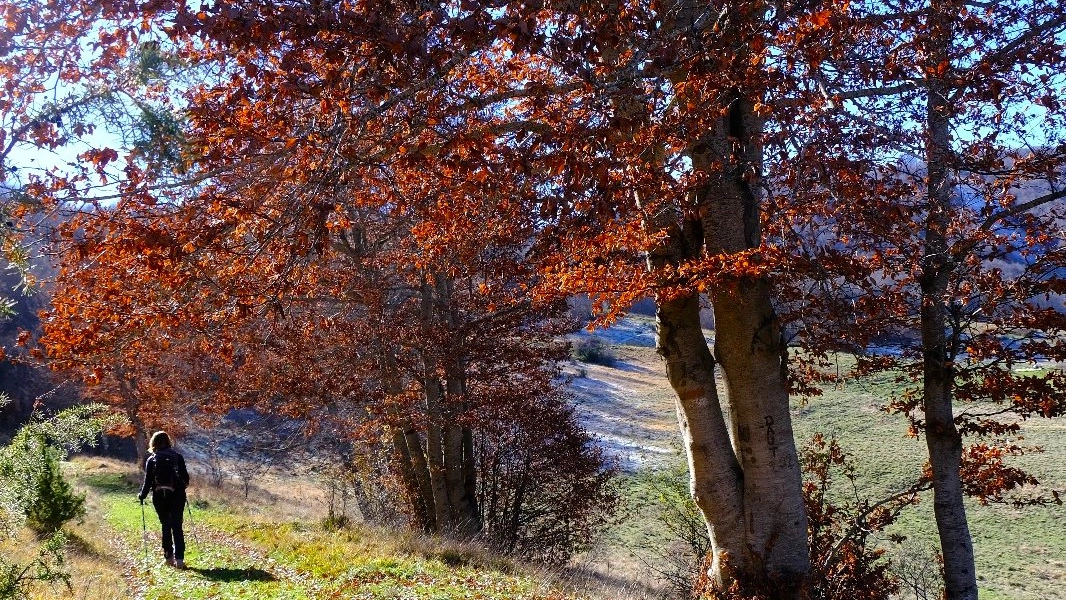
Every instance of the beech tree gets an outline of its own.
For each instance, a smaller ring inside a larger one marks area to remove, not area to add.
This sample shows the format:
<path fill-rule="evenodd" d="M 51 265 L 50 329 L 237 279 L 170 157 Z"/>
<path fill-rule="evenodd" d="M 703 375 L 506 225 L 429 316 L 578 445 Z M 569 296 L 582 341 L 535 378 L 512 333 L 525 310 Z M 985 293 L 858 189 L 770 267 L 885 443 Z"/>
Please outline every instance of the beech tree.
<path fill-rule="evenodd" d="M 425 178 L 391 185 L 385 193 L 416 200 L 407 206 L 362 207 L 347 200 L 354 191 L 346 184 L 301 188 L 233 171 L 225 194 L 236 201 L 251 193 L 262 207 L 331 198 L 330 217 L 326 224 L 292 222 L 269 211 L 219 214 L 192 198 L 178 206 L 142 207 L 130 215 L 119 208 L 73 214 L 62 230 L 69 241 L 44 342 L 59 366 L 88 364 L 87 377 L 156 382 L 157 392 L 141 399 L 138 410 L 162 410 L 190 402 L 215 415 L 241 406 L 301 418 L 312 427 L 340 407 L 354 443 L 373 449 L 390 439 L 393 475 L 411 521 L 426 530 L 468 536 L 483 532 L 508 550 L 556 561 L 582 546 L 611 513 L 610 470 L 558 390 L 553 363 L 565 355 L 565 346 L 553 339 L 566 328 L 561 300 L 529 301 L 521 288 L 535 279 L 534 265 L 523 256 L 535 221 L 497 192 L 483 191 L 493 202 L 465 199 L 463 216 L 441 222 L 431 218 L 465 192 L 444 181 L 429 187 Z M 232 226 L 218 232 L 219 217 L 231 219 Z M 557 430 L 539 425 L 548 418 Z"/>
<path fill-rule="evenodd" d="M 713 578 L 723 588 L 736 584 L 747 593 L 770 588 L 783 597 L 800 595 L 809 565 L 806 522 L 790 422 L 783 344 L 765 273 L 774 260 L 762 243 L 760 201 L 767 98 L 789 84 L 771 65 L 775 40 L 823 26 L 814 7 L 749 3 L 588 4 L 420 5 L 369 3 L 335 7 L 316 4 L 185 7 L 166 3 L 109 5 L 91 18 L 114 18 L 118 26 L 91 25 L 107 33 L 96 68 L 110 68 L 129 50 L 145 19 L 159 18 L 186 61 L 211 65 L 206 82 L 185 92 L 188 185 L 160 187 L 151 168 L 132 155 L 118 184 L 123 212 L 130 220 L 171 198 L 175 214 L 200 209 L 208 216 L 172 229 L 150 222 L 137 238 L 159 252 L 158 266 L 169 269 L 213 244 L 214 263 L 196 265 L 246 294 L 206 293 L 197 301 L 215 303 L 211 326 L 270 302 L 265 290 L 306 285 L 304 268 L 346 227 L 343 206 L 428 206 L 438 209 L 427 225 L 450 223 L 477 197 L 498 201 L 497 189 L 539 213 L 537 253 L 549 262 L 547 271 L 561 289 L 616 289 L 615 306 L 654 291 L 659 299 L 660 345 L 678 400 L 695 495 L 713 533 Z M 92 173 L 106 175 L 119 154 L 103 150 L 88 153 L 82 179 L 58 178 L 36 181 L 31 191 L 46 201 L 64 200 Z M 718 325 L 713 356 L 696 319 L 701 291 L 710 294 Z M 431 309 L 450 280 L 430 270 L 418 290 L 424 305 Z M 461 427 L 433 446 L 433 457 L 466 446 Z M 728 418 L 713 382 L 717 364 L 722 364 L 728 388 Z M 448 368 L 427 352 L 420 357 L 425 374 Z M 442 391 L 428 376 L 422 378 L 429 407 Z M 449 206 L 426 187 L 439 184 L 455 201 Z M 347 186 L 343 204 L 321 192 Z M 192 281 L 195 274 L 178 266 L 176 281 Z M 50 124 L 41 135 L 56 141 L 58 129 Z M 462 469 L 449 486 L 461 493 Z M 449 317 L 427 311 L 425 322 Z M 135 14 L 137 26 L 121 20 Z"/>
<path fill-rule="evenodd" d="M 824 278 L 833 282 L 828 320 L 846 317 L 845 337 L 852 349 L 865 349 L 881 335 L 904 340 L 901 357 L 877 353 L 860 360 L 860 373 L 883 368 L 903 370 L 915 384 L 889 407 L 909 416 L 914 434 L 926 437 L 935 514 L 944 560 L 945 592 L 949 598 L 977 598 L 977 583 L 972 544 L 963 499 L 967 493 L 983 501 L 1003 501 L 1006 492 L 1036 480 L 1007 462 L 1025 448 L 1006 438 L 1019 432 L 1017 418 L 1061 416 L 1063 373 L 1055 368 L 1034 376 L 1013 370 L 1018 363 L 1062 360 L 1062 241 L 1064 149 L 1061 133 L 1065 115 L 1058 99 L 1063 83 L 1063 7 L 1060 2 L 981 4 L 962 2 L 902 2 L 889 5 L 857 5 L 843 25 L 864 32 L 870 42 L 854 54 L 828 58 L 814 71 L 829 112 L 861 140 L 849 157 L 810 175 L 821 184 L 798 194 L 795 201 L 820 203 L 828 209 L 821 222 L 828 227 L 807 230 Z M 805 330 L 809 340 L 841 334 L 839 326 L 820 333 L 816 327 Z M 966 435 L 984 436 L 965 446 Z M 956 402 L 978 402 L 960 411 Z"/>

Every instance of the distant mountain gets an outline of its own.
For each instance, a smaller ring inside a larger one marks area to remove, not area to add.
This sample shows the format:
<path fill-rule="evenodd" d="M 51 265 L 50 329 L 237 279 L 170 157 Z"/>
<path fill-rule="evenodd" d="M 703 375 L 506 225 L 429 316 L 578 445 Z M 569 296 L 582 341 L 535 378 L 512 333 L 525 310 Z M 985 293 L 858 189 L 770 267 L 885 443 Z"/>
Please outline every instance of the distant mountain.
<path fill-rule="evenodd" d="M 14 315 L 0 321 L 0 346 L 4 347 L 8 358 L 0 362 L 0 390 L 13 401 L 0 410 L 0 436 L 24 421 L 33 409 L 34 403 L 39 399 L 47 405 L 53 405 L 56 400 L 47 393 L 55 387 L 57 383 L 45 367 L 30 364 L 21 360 L 27 358 L 24 351 L 16 346 L 16 341 L 20 331 L 40 332 L 40 321 L 36 313 L 47 305 L 47 299 L 41 290 L 26 296 L 15 290 L 20 278 L 5 262 L 0 261 L 0 294 L 14 302 Z"/>
<path fill-rule="evenodd" d="M 7 358 L 0 361 L 0 390 L 11 399 L 10 403 L 0 408 L 0 440 L 28 418 L 37 403 L 49 410 L 69 406 L 78 400 L 77 390 L 68 385 L 60 385 L 61 381 L 45 367 L 30 360 L 25 350 L 16 344 L 20 331 L 30 331 L 34 337 L 40 334 L 41 325 L 38 313 L 49 305 L 49 292 L 46 286 L 37 287 L 26 294 L 19 290 L 20 274 L 5 260 L 0 257 L 0 298 L 5 298 L 13 302 L 14 315 L 5 318 L 0 316 L 0 347 L 4 347 Z M 51 266 L 43 259 L 32 262 L 31 271 L 41 281 L 51 280 Z M 0 188 L 0 198 L 4 197 L 4 190 Z M 0 226 L 11 226 L 1 222 Z"/>

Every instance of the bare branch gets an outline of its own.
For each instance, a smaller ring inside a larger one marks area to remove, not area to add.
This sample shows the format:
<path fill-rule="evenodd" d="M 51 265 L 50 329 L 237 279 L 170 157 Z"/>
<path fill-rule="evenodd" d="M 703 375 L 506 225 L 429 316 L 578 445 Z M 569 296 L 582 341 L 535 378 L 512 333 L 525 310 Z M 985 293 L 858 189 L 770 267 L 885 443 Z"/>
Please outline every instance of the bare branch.
<path fill-rule="evenodd" d="M 993 227 L 996 223 L 1013 216 L 1024 213 L 1059 199 L 1066 197 L 1066 189 L 1052 192 L 1020 204 L 1014 205 L 989 217 L 981 224 L 980 229 L 986 231 Z"/>

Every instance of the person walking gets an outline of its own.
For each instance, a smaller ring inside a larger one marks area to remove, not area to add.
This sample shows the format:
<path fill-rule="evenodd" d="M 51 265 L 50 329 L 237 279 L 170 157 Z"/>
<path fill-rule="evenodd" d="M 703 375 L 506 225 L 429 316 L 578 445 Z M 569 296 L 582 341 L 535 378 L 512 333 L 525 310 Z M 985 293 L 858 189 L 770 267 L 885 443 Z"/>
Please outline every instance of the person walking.
<path fill-rule="evenodd" d="M 186 568 L 184 561 L 185 546 L 183 528 L 183 513 L 186 502 L 186 489 L 190 479 L 183 456 L 174 450 L 169 435 L 163 431 L 158 431 L 151 436 L 149 447 L 150 455 L 146 461 L 144 480 L 138 498 L 142 505 L 150 490 L 152 494 L 152 502 L 162 527 L 162 547 L 167 565 L 182 569 Z"/>

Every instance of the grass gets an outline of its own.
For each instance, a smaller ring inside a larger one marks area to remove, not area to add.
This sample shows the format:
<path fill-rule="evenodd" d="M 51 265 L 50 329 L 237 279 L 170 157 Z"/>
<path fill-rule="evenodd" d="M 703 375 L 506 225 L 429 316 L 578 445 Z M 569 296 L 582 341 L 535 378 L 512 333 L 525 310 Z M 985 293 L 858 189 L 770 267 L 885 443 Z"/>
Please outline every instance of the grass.
<path fill-rule="evenodd" d="M 821 397 L 812 398 L 796 406 L 794 411 L 796 438 L 803 441 L 819 430 L 836 435 L 844 447 L 853 454 L 859 467 L 859 490 L 871 499 L 903 487 L 918 473 L 925 461 L 925 440 L 907 437 L 905 418 L 899 415 L 889 415 L 879 410 L 899 387 L 891 374 L 881 374 L 864 380 L 849 382 L 841 388 L 827 389 Z M 969 500 L 967 507 L 982 598 L 1009 598 L 1013 600 L 1046 600 L 1066 598 L 1066 510 L 1057 505 L 1018 508 L 1008 505 L 984 505 Z M 1043 448 L 1043 452 L 1019 457 L 1013 463 L 1033 473 L 1041 483 L 1040 493 L 1066 489 L 1066 474 L 1061 467 L 1066 461 L 1066 420 L 1033 419 L 1023 426 L 1024 444 Z M 902 534 L 918 545 L 935 549 L 938 544 L 932 509 L 932 494 L 927 491 L 919 505 L 905 511 L 889 532 Z M 890 553 L 898 549 L 889 545 Z"/>
<path fill-rule="evenodd" d="M 367 599 L 429 598 L 442 600 L 468 598 L 503 599 L 565 598 L 563 594 L 539 583 L 514 564 L 471 547 L 462 547 L 436 539 L 359 527 L 331 531 L 305 521 L 275 521 L 267 515 L 236 512 L 218 499 L 202 502 L 194 513 L 187 562 L 192 568 L 186 573 L 156 567 L 151 571 L 152 591 L 146 598 L 338 598 Z M 120 490 L 121 482 L 95 480 L 95 489 L 103 494 L 107 518 L 115 529 L 135 538 L 139 532 L 139 507 L 131 500 L 133 489 Z"/>
<path fill-rule="evenodd" d="M 156 599 L 318 598 L 549 599 L 658 597 L 644 563 L 673 542 L 657 521 L 659 489 L 647 470 L 681 464 L 674 404 L 657 354 L 642 340 L 611 346 L 618 360 L 613 366 L 584 365 L 587 377 L 575 381 L 586 422 L 619 452 L 631 452 L 637 469 L 621 480 L 626 502 L 623 519 L 603 535 L 599 544 L 566 573 L 548 572 L 511 562 L 477 547 L 414 534 L 355 526 L 337 531 L 321 527 L 321 496 L 294 479 L 279 478 L 247 500 L 235 489 L 196 488 L 192 493 L 195 499 L 187 560 L 192 569 L 181 573 L 161 566 L 152 509 L 146 510 L 150 531 L 146 564 L 141 540 L 140 507 L 134 499 L 137 479 L 128 466 L 101 459 L 80 459 L 68 466 L 80 489 L 88 492 L 88 519 L 70 527 L 72 584 L 71 599 L 104 600 L 135 597 Z M 827 389 L 820 397 L 794 400 L 793 414 L 796 439 L 801 443 L 819 431 L 836 437 L 859 466 L 858 492 L 873 499 L 907 485 L 926 461 L 924 442 L 908 437 L 905 419 L 879 410 L 899 387 L 893 376 L 882 374 Z M 1066 511 L 1060 506 L 1026 507 L 968 505 L 982 600 L 1066 600 Z M 1036 419 L 1026 423 L 1024 444 L 1043 447 L 1045 452 L 1021 457 L 1016 462 L 1038 476 L 1045 490 L 1066 490 L 1066 419 Z M 891 555 L 929 564 L 937 545 L 930 496 L 904 513 L 892 530 L 909 538 L 903 546 L 885 541 Z M 14 559 L 32 556 L 33 540 L 24 535 L 0 548 Z M 55 590 L 41 588 L 34 598 L 57 598 Z"/>
<path fill-rule="evenodd" d="M 56 598 L 58 593 L 75 599 L 98 600 L 136 597 L 151 600 L 317 599 L 328 598 L 363 600 L 431 599 L 436 600 L 482 599 L 578 600 L 589 595 L 563 591 L 567 583 L 551 573 L 514 562 L 477 547 L 415 534 L 357 526 L 338 530 L 321 527 L 318 520 L 290 520 L 285 515 L 307 511 L 306 507 L 266 507 L 214 490 L 189 490 L 195 501 L 191 513 L 186 515 L 187 571 L 177 571 L 162 564 L 157 521 L 150 506 L 145 507 L 148 535 L 142 537 L 142 507 L 136 500 L 137 474 L 126 465 L 109 460 L 78 459 L 66 466 L 78 488 L 88 493 L 88 515 L 84 523 L 69 525 L 73 594 L 59 588 L 37 587 L 33 599 Z M 15 559 L 30 557 L 35 543 L 25 535 L 0 549 Z"/>
<path fill-rule="evenodd" d="M 794 400 L 792 413 L 797 444 L 802 444 L 817 432 L 835 436 L 855 460 L 859 470 L 858 493 L 873 500 L 906 486 L 921 471 L 926 455 L 924 440 L 907 437 L 907 421 L 900 415 L 889 415 L 880 409 L 900 387 L 893 374 L 883 373 L 826 389 L 820 397 Z M 1066 509 L 1059 505 L 1019 507 L 968 502 L 967 509 L 974 542 L 981 599 L 1040 600 L 1066 600 Z M 583 409 L 593 414 L 616 414 L 615 405 L 628 402 L 629 410 L 640 409 L 639 427 L 632 430 L 630 445 L 666 447 L 677 443 L 675 410 L 658 357 L 645 345 L 615 345 L 614 350 L 620 359 L 613 369 L 590 368 L 582 390 Z M 623 564 L 634 571 L 642 569 L 641 557 L 669 544 L 656 517 L 654 480 L 638 472 L 627 476 L 623 484 L 627 501 L 627 517 L 604 536 L 603 560 Z M 1041 481 L 1040 492 L 1066 489 L 1066 417 L 1050 420 L 1036 418 L 1024 424 L 1022 444 L 1041 447 L 1044 451 L 1016 458 L 1013 463 L 1028 470 Z M 925 493 L 920 504 L 905 511 L 890 531 L 909 538 L 904 546 L 885 541 L 890 557 L 919 551 L 918 560 L 933 561 L 938 544 L 932 512 L 932 493 Z M 614 435 L 617 430 L 611 421 L 592 419 L 592 425 L 599 434 Z M 665 456 L 654 467 L 683 463 L 681 455 Z M 603 383 L 603 399 L 597 399 L 596 380 Z M 840 358 L 843 371 L 849 366 L 847 358 Z"/>

